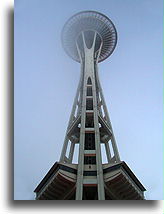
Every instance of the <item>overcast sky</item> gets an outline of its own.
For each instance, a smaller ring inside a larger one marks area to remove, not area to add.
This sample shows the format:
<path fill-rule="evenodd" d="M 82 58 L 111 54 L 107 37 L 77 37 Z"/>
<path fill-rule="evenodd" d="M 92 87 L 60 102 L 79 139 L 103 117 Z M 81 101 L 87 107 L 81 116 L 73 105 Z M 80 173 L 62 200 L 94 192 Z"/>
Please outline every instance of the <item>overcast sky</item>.
<path fill-rule="evenodd" d="M 114 23 L 118 33 L 118 42 L 113 54 L 99 65 L 101 83 L 112 124 L 121 159 L 125 161 L 147 190 L 146 194 L 146 199 L 163 200 L 162 147 L 162 28 L 162 0 L 101 0 L 62 0 L 58 1 L 52 0 L 15 0 L 15 51 L 14 104 L 14 132 L 15 130 L 14 143 L 14 194 L 15 200 L 33 200 L 35 197 L 33 191 L 54 163 L 59 160 L 68 121 L 80 74 L 80 64 L 74 61 L 66 55 L 61 44 L 61 30 L 68 18 L 78 12 L 85 10 L 96 10 L 108 16 Z"/>

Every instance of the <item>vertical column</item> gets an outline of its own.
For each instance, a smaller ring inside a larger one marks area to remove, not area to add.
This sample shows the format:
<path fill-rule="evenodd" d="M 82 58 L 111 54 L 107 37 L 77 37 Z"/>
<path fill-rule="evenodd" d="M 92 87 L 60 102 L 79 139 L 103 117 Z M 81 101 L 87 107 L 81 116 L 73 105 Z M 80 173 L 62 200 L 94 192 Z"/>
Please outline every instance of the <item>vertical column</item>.
<path fill-rule="evenodd" d="M 98 191 L 98 199 L 101 200 L 105 200 L 104 185 L 103 173 L 102 162 L 101 152 L 100 141 L 99 123 L 98 118 L 98 109 L 96 97 L 96 92 L 95 81 L 94 74 L 92 78 L 93 84 L 93 100 L 94 116 L 95 132 L 95 139 L 96 151 L 96 155 L 97 171 L 97 175 Z"/>
<path fill-rule="evenodd" d="M 83 192 L 83 179 L 84 163 L 84 150 L 85 134 L 85 120 L 86 104 L 86 77 L 84 77 L 83 94 L 82 103 L 81 120 L 80 137 L 79 145 L 79 149 L 78 166 L 77 176 L 76 193 L 76 200 L 82 200 Z"/>
<path fill-rule="evenodd" d="M 120 158 L 118 150 L 116 143 L 116 142 L 113 131 L 109 116 L 106 105 L 102 90 L 99 80 L 98 73 L 98 68 L 96 63 L 95 69 L 97 82 L 97 83 L 100 94 L 102 100 L 102 104 L 104 109 L 104 111 L 108 125 L 109 125 L 112 132 L 112 135 L 111 140 L 114 153 L 116 161 L 119 162 L 120 162 Z"/>
<path fill-rule="evenodd" d="M 66 135 L 64 141 L 62 150 L 60 158 L 60 162 L 64 162 L 65 157 L 67 149 L 69 139 L 68 138 L 67 133 L 69 128 L 73 121 L 74 116 L 76 108 L 76 107 L 78 104 L 78 99 L 80 92 L 80 90 L 82 86 L 83 72 L 83 68 L 81 64 L 81 73 L 79 82 L 78 87 L 76 93 L 76 94 L 73 105 L 71 113 L 69 120 L 68 126 L 66 131 Z"/>
<path fill-rule="evenodd" d="M 107 142 L 106 141 L 105 146 L 106 152 L 108 163 L 110 163 L 111 157 L 110 148 L 109 147 L 109 143 Z"/>
<path fill-rule="evenodd" d="M 85 51 L 85 72 L 88 73 L 88 78 L 90 75 L 92 83 L 93 98 L 93 102 L 94 120 L 95 138 L 96 155 L 96 159 L 97 177 L 98 197 L 99 200 L 105 200 L 104 183 L 103 175 L 102 160 L 101 156 L 100 137 L 99 127 L 98 114 L 98 108 L 97 97 L 95 80 L 94 61 L 94 52 L 96 37 L 96 33 L 95 31 L 93 43 L 91 48 L 89 49 L 86 48 Z"/>
<path fill-rule="evenodd" d="M 84 73 L 82 97 L 81 116 L 80 140 L 79 145 L 79 155 L 78 164 L 77 179 L 76 196 L 76 200 L 82 200 L 83 194 L 83 183 L 84 161 L 84 154 L 85 132 L 85 127 L 86 113 L 87 85 L 87 81 L 90 76 L 92 83 L 93 108 L 94 130 L 95 147 L 96 153 L 96 161 L 97 177 L 98 199 L 99 200 L 105 200 L 104 182 L 103 175 L 102 161 L 101 157 L 100 136 L 99 128 L 98 113 L 98 109 L 97 94 L 95 76 L 94 63 L 94 52 L 96 37 L 96 32 L 94 35 L 93 43 L 91 49 L 87 48 L 85 41 L 84 34 L 85 33 L 82 33 L 84 60 L 82 63 L 82 59 L 81 62 L 84 66 Z M 77 44 L 77 49 L 80 56 L 81 56 L 80 51 L 78 46 Z"/>
<path fill-rule="evenodd" d="M 86 103 L 86 86 L 87 82 L 86 75 L 85 71 L 83 70 L 84 75 L 83 82 L 82 94 L 81 111 L 81 122 L 80 135 L 79 148 L 78 165 L 77 175 L 76 192 L 76 200 L 82 200 L 83 194 L 83 180 L 84 162 L 84 151 L 85 133 L 85 121 Z M 80 50 L 77 43 L 76 44 L 80 60 L 82 65 L 83 65 L 82 57 L 80 51 Z M 84 42 L 83 40 L 83 43 L 85 46 Z M 83 33 L 82 35 L 84 36 Z"/>
<path fill-rule="evenodd" d="M 69 153 L 69 162 L 72 163 L 73 156 L 74 152 L 75 143 L 71 142 L 71 145 Z"/>

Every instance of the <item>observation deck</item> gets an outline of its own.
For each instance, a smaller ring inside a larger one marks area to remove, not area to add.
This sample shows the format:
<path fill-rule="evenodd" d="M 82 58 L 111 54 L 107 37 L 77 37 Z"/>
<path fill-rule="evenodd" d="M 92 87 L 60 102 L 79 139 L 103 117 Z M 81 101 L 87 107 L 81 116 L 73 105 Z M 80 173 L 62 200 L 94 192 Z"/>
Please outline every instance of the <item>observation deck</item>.
<path fill-rule="evenodd" d="M 78 62 L 80 62 L 76 43 L 81 41 L 80 40 L 80 36 L 83 31 L 84 34 L 86 38 L 87 36 L 86 42 L 87 40 L 88 46 L 91 46 L 94 37 L 94 33 L 97 33 L 95 48 L 95 53 L 99 48 L 102 43 L 101 51 L 98 59 L 98 63 L 104 60 L 111 55 L 113 51 L 115 48 L 117 41 L 117 33 L 114 25 L 110 19 L 104 15 L 98 12 L 92 11 L 84 11 L 76 14 L 71 17 L 66 23 L 63 28 L 62 33 L 62 44 L 64 49 L 69 56 L 73 59 Z"/>

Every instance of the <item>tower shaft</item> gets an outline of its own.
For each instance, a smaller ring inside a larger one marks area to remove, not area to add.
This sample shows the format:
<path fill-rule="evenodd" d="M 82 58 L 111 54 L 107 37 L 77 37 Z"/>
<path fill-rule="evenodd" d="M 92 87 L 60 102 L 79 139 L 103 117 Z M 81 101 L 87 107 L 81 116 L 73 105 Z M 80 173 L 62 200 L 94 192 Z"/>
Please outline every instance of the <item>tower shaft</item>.
<path fill-rule="evenodd" d="M 76 200 L 81 200 L 86 197 L 83 191 L 83 186 L 94 186 L 97 188 L 98 196 L 98 200 L 105 200 L 104 184 L 101 151 L 101 144 L 105 145 L 106 152 L 108 163 L 120 161 L 119 155 L 116 144 L 105 102 L 99 80 L 97 67 L 98 59 L 101 50 L 102 44 L 101 42 L 96 54 L 95 49 L 95 44 L 97 36 L 98 36 L 96 32 L 94 32 L 92 43 L 90 48 L 87 47 L 86 37 L 84 32 L 81 33 L 81 41 L 78 43 L 76 43 L 81 64 L 81 76 L 74 103 L 71 115 L 61 156 L 60 162 L 72 163 L 72 161 L 75 143 L 79 143 L 79 151 L 77 173 L 76 196 Z M 88 172 L 93 170 L 93 168 L 96 169 L 97 174 L 94 178 L 90 179 L 88 176 L 84 176 L 84 171 L 87 169 Z M 69 141 L 70 141 L 71 145 L 69 151 L 67 158 L 66 153 Z M 111 156 L 110 146 L 113 150 L 113 156 Z M 77 133 L 77 127 L 79 127 L 78 134 Z M 73 140 L 76 136 L 76 142 Z"/>

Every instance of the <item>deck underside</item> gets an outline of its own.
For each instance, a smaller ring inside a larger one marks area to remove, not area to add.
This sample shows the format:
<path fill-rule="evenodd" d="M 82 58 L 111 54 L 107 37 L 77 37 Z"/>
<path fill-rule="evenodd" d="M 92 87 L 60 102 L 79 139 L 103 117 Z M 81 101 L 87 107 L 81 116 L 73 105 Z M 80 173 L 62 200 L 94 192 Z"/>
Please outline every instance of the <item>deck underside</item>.
<path fill-rule="evenodd" d="M 129 168 L 125 163 L 126 162 L 122 162 L 118 164 L 108 165 L 110 164 L 103 165 L 103 172 L 105 192 L 105 200 L 144 200 L 144 197 L 143 193 L 145 190 L 141 183 L 138 180 Z M 49 171 L 42 181 L 40 183 L 35 190 L 36 194 L 36 200 L 75 200 L 76 187 L 77 171 L 77 165 L 55 163 L 53 167 Z M 97 194 L 96 171 L 84 171 L 85 182 L 83 186 L 84 190 L 83 196 L 83 200 L 98 200 Z"/>

